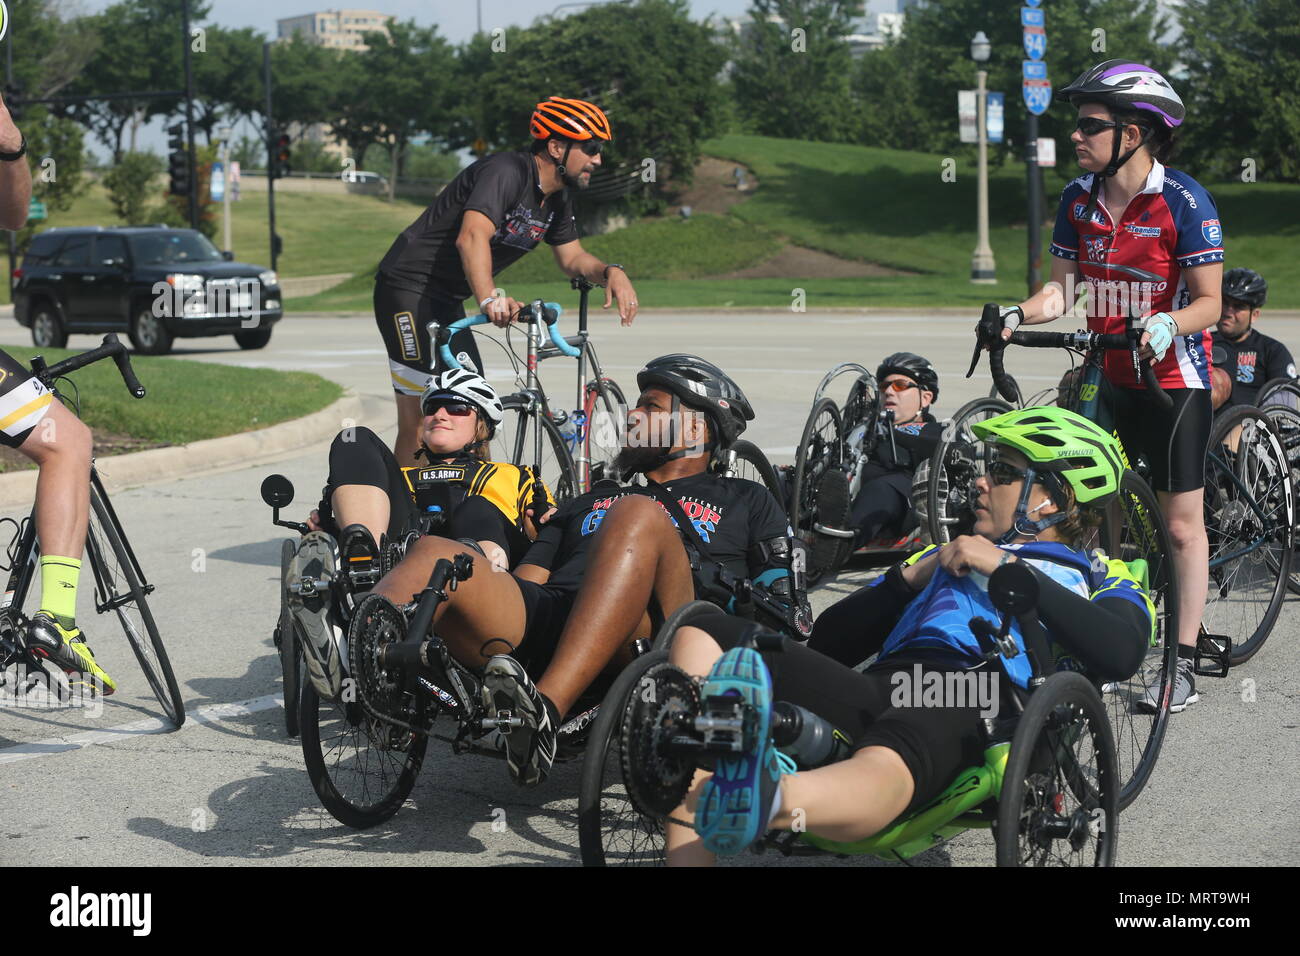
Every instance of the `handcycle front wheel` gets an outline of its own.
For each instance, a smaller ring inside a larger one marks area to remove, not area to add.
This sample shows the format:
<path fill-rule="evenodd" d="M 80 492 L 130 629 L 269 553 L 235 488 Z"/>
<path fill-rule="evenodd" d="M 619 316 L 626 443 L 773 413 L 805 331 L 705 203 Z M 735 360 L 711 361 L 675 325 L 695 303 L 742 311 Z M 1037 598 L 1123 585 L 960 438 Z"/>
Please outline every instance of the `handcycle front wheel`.
<path fill-rule="evenodd" d="M 1276 429 L 1291 468 L 1292 490 L 1300 488 L 1300 413 L 1288 406 L 1270 403 L 1262 407 Z M 1293 532 L 1291 565 L 1287 580 L 1288 589 L 1294 594 L 1300 594 L 1300 560 L 1297 559 L 1296 550 L 1300 545 L 1300 534 Z"/>
<path fill-rule="evenodd" d="M 996 834 L 996 859 L 999 866 L 1114 866 L 1118 833 L 1120 787 L 1113 739 L 1104 706 L 1094 687 L 1080 673 L 1057 672 L 1033 692 L 1017 724 L 1010 749 L 998 803 Z"/>
<path fill-rule="evenodd" d="M 963 405 L 945 428 L 930 460 L 926 493 L 926 511 L 931 542 L 941 545 L 948 543 L 954 537 L 969 530 L 967 526 L 974 518 L 969 512 L 974 480 L 984 473 L 989 453 L 971 430 L 971 425 L 1013 410 L 1009 404 L 997 398 L 980 398 Z"/>
<path fill-rule="evenodd" d="M 853 538 L 842 539 L 817 534 L 814 528 L 818 515 L 818 499 L 824 477 L 832 471 L 840 468 L 844 459 L 844 437 L 840 412 L 832 398 L 824 398 L 815 405 L 805 423 L 797 449 L 788 505 L 788 511 L 791 527 L 812 546 L 809 574 L 810 580 L 843 564 L 852 553 Z M 851 503 L 844 501 L 841 509 L 846 511 Z M 849 483 L 847 477 L 842 486 L 847 490 Z"/>
<path fill-rule="evenodd" d="M 167 654 L 150 609 L 134 556 L 123 538 L 118 521 L 97 477 L 92 470 L 89 521 L 86 538 L 86 551 L 95 579 L 95 602 L 97 612 L 101 614 L 111 611 L 115 613 L 151 689 L 174 727 L 182 727 L 185 717 L 184 704 Z"/>
<path fill-rule="evenodd" d="M 1243 664 L 1259 651 L 1276 623 L 1287 588 L 1291 565 L 1294 512 L 1289 462 L 1270 416 L 1254 406 L 1236 406 L 1222 415 L 1213 428 L 1206 457 L 1204 493 L 1205 522 L 1209 547 L 1210 581 L 1203 622 L 1208 633 L 1228 635 L 1232 640 L 1231 665 Z"/>
<path fill-rule="evenodd" d="M 288 605 L 285 585 L 290 564 L 296 552 L 296 545 L 293 539 L 285 539 L 282 545 L 280 589 L 281 603 L 278 627 L 278 653 L 282 671 L 285 724 L 288 737 L 299 736 L 299 715 L 298 698 L 301 676 L 301 664 L 296 626 Z"/>
<path fill-rule="evenodd" d="M 753 443 L 742 439 L 733 443 L 731 450 L 734 454 L 734 459 L 729 470 L 729 476 L 749 480 L 762 485 L 780 501 L 782 492 L 781 484 L 772 465 L 764 453 Z"/>

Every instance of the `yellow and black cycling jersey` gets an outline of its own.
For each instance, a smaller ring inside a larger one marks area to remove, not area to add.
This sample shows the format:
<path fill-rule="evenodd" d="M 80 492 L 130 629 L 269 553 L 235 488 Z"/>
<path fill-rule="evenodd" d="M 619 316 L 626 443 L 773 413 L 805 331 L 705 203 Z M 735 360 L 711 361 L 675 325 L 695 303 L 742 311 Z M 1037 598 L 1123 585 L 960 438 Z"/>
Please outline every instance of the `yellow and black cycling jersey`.
<path fill-rule="evenodd" d="M 451 460 L 402 468 L 403 479 L 421 513 L 435 508 L 449 514 L 468 496 L 479 496 L 493 504 L 512 525 L 521 526 L 524 510 L 532 506 L 534 494 L 534 478 L 530 469 L 502 462 L 485 461 L 465 456 Z M 543 481 L 541 487 L 549 507 L 555 505 L 554 497 Z"/>

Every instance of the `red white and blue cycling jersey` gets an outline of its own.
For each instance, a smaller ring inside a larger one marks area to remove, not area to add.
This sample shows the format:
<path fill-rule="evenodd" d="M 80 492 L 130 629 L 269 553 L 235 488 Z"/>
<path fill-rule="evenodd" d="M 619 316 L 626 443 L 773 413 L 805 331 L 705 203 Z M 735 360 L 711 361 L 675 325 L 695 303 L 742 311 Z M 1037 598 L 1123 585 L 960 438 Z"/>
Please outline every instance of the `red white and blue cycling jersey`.
<path fill-rule="evenodd" d="M 1092 187 L 1092 173 L 1073 180 L 1063 192 L 1050 250 L 1057 257 L 1077 261 L 1079 274 L 1090 285 L 1089 329 L 1106 333 L 1123 333 L 1129 302 L 1139 316 L 1185 308 L 1192 299 L 1182 273 L 1188 268 L 1224 261 L 1223 232 L 1215 203 L 1209 192 L 1184 173 L 1154 162 L 1143 190 L 1133 197 L 1118 219 L 1100 201 L 1087 222 L 1082 219 Z M 1209 388 L 1211 337 L 1210 330 L 1175 337 L 1163 360 L 1154 367 L 1158 381 L 1163 388 Z M 1105 352 L 1105 376 L 1115 384 L 1137 388 L 1129 356 L 1122 351 Z"/>

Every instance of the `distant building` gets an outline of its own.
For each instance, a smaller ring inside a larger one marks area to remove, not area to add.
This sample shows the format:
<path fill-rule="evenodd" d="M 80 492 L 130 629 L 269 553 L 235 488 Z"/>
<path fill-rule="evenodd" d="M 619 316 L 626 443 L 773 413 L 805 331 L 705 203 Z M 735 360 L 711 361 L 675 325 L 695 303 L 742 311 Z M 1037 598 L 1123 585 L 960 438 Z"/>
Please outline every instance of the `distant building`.
<path fill-rule="evenodd" d="M 322 46 L 350 50 L 362 50 L 367 49 L 362 37 L 368 32 L 381 32 L 387 35 L 389 22 L 393 20 L 394 16 L 371 10 L 344 9 L 318 12 L 277 20 L 277 36 L 282 39 L 298 34 Z"/>

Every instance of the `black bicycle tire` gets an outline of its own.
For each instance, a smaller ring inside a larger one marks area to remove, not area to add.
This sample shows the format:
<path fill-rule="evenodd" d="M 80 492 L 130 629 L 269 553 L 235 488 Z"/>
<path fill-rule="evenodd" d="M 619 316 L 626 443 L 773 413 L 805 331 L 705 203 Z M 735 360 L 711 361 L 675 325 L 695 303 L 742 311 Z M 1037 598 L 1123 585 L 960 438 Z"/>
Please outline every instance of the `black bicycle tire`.
<path fill-rule="evenodd" d="M 1149 572 L 1162 580 L 1147 582 L 1153 586 L 1161 653 L 1157 699 L 1159 704 L 1131 774 L 1120 767 L 1119 809 L 1123 811 L 1131 805 L 1147 784 L 1156 765 L 1168 726 L 1177 658 L 1179 613 L 1178 608 L 1178 578 L 1172 563 L 1172 544 L 1167 525 L 1155 494 L 1145 480 L 1133 470 L 1126 470 L 1121 479 L 1120 496 L 1138 499 L 1150 516 L 1152 535 L 1158 542 L 1151 550 L 1162 556 L 1159 564 L 1154 564 L 1147 555 Z M 1118 765 L 1121 744 L 1136 736 L 1127 729 L 1135 725 L 1132 696 L 1121 694 L 1118 686 L 1102 699 L 1110 715 Z M 1100 533 L 1104 551 L 1111 540 L 1108 511 Z M 1109 552 L 1107 557 L 1123 557 Z"/>
<path fill-rule="evenodd" d="M 282 543 L 280 587 L 281 607 L 279 623 L 280 642 L 278 650 L 281 666 L 284 716 L 287 736 L 295 739 L 299 734 L 298 696 L 301 677 L 299 662 L 297 630 L 288 606 L 285 586 L 289 565 L 296 552 L 296 540 L 287 537 Z"/>
<path fill-rule="evenodd" d="M 589 473 L 596 463 L 592 459 L 591 437 L 597 402 L 603 402 L 606 412 L 614 416 L 615 420 L 625 427 L 626 420 L 626 400 L 620 386 L 613 379 L 603 377 L 591 380 L 587 385 L 585 396 L 586 431 L 584 452 L 588 460 Z M 612 474 L 612 468 L 607 467 L 605 476 L 617 479 L 617 475 Z M 591 482 L 589 481 L 583 491 L 589 491 Z M 612 466 L 613 458 L 605 464 Z"/>
<path fill-rule="evenodd" d="M 805 521 L 809 516 L 803 514 L 800 500 L 809 460 L 809 445 L 814 434 L 819 431 L 815 426 L 822 413 L 828 410 L 835 425 L 836 436 L 835 441 L 840 451 L 841 461 L 843 454 L 843 421 L 838 407 L 832 398 L 823 398 L 814 405 L 805 421 L 796 452 L 794 468 L 792 474 L 790 497 L 787 510 L 790 523 L 796 533 L 812 532 L 812 521 Z"/>
<path fill-rule="evenodd" d="M 341 709 L 346 706 L 337 700 L 323 702 L 310 679 L 302 682 L 299 698 L 300 741 L 306 769 L 313 788 L 322 804 L 336 820 L 353 829 L 366 829 L 384 822 L 397 813 L 413 789 L 424 759 L 429 737 L 423 734 L 415 734 L 393 785 L 378 802 L 368 805 L 359 805 L 342 794 L 330 776 L 327 757 L 322 748 L 320 733 L 320 708 L 323 703 Z M 354 723 L 352 733 L 369 735 L 368 731 Z M 360 704 L 353 704 L 359 715 Z M 346 710 L 341 713 L 347 719 Z"/>
<path fill-rule="evenodd" d="M 566 443 L 557 426 L 541 407 L 534 413 L 529 411 L 528 400 L 520 396 L 509 396 L 503 400 L 503 416 L 513 414 L 522 419 L 530 418 L 541 426 L 555 458 L 555 464 L 560 474 L 558 478 L 543 473 L 541 477 L 550 489 L 557 504 L 562 504 L 578 495 L 580 487 L 575 465 Z M 510 463 L 520 467 L 531 467 L 537 463 L 527 460 L 531 452 L 532 443 L 525 436 L 523 454 L 513 452 L 508 456 Z"/>
<path fill-rule="evenodd" d="M 781 486 L 774 468 L 763 452 L 751 442 L 742 439 L 733 443 L 732 448 L 736 460 L 747 462 L 753 466 L 758 473 L 765 488 L 780 502 L 781 498 Z"/>
<path fill-rule="evenodd" d="M 1254 631 L 1247 639 L 1238 642 L 1235 635 L 1228 635 L 1233 641 L 1229 662 L 1234 666 L 1245 663 L 1262 648 L 1275 625 L 1285 598 L 1289 576 L 1292 548 L 1288 547 L 1282 550 L 1283 557 L 1273 569 L 1278 576 L 1268 607 Z M 1231 407 L 1215 423 L 1210 436 L 1209 449 L 1213 450 L 1221 446 L 1223 439 L 1229 431 L 1240 426 L 1247 418 L 1260 423 L 1277 440 L 1280 448 L 1282 442 L 1267 414 L 1257 407 L 1244 405 Z M 1215 589 L 1215 582 L 1212 576 L 1209 584 L 1212 593 Z M 1212 465 L 1207 452 L 1207 469 Z M 1289 483 L 1289 462 L 1286 479 Z M 1209 558 L 1213 561 L 1214 557 L 1213 549 Z M 1291 536 L 1291 528 L 1286 533 Z"/>
<path fill-rule="evenodd" d="M 1098 848 L 1094 862 L 1096 866 L 1114 866 L 1119 816 L 1116 753 L 1106 709 L 1092 684 L 1079 673 L 1057 672 L 1033 692 L 1017 724 L 1008 756 L 998 803 L 996 833 L 996 861 L 998 866 L 1020 866 L 1020 820 L 1030 763 L 1034 759 L 1040 732 L 1058 707 L 1074 705 L 1085 713 L 1094 731 L 1093 752 L 1097 752 L 1098 735 L 1101 743 L 1098 777 L 1104 788 L 1096 800 L 1105 817 L 1098 838 Z"/>
<path fill-rule="evenodd" d="M 1269 398 L 1278 391 L 1284 390 L 1291 393 L 1296 404 L 1292 405 L 1281 403 L 1281 407 L 1291 408 L 1295 410 L 1300 410 L 1300 380 L 1284 377 L 1278 377 L 1269 380 L 1261 386 L 1255 403 L 1256 407 L 1264 408 Z"/>
<path fill-rule="evenodd" d="M 946 428 L 931 457 L 928 477 L 926 499 L 926 513 L 931 542 L 942 545 L 947 542 L 945 527 L 941 522 L 940 504 L 946 505 L 948 500 L 940 501 L 940 482 L 946 453 L 965 421 L 978 411 L 997 411 L 1003 413 L 1011 411 L 1013 406 L 999 398 L 982 397 L 967 402 L 952 416 L 950 430 Z M 949 482 L 949 496 L 952 489 Z"/>
<path fill-rule="evenodd" d="M 99 566 L 95 569 L 97 611 L 104 612 L 110 602 L 118 604 L 114 609 L 139 664 L 155 696 L 177 730 L 185 723 L 185 707 L 176 679 L 137 572 L 134 558 L 114 513 L 96 482 L 92 481 L 90 491 L 90 514 L 87 535 L 87 555 L 91 562 Z M 143 639 L 122 609 L 133 604 L 148 637 L 149 645 L 156 658 L 156 668 L 148 658 Z M 100 542 L 105 540 L 119 566 L 121 578 L 130 594 L 130 599 L 118 591 L 117 578 L 106 564 L 107 557 Z"/>
<path fill-rule="evenodd" d="M 1300 412 L 1288 406 L 1282 405 L 1261 406 L 1277 427 L 1277 418 L 1293 419 L 1294 433 L 1296 437 L 1296 463 L 1291 469 L 1293 490 L 1300 493 Z M 1288 577 L 1288 589 L 1294 594 L 1300 594 L 1300 561 L 1297 561 L 1296 550 L 1300 545 L 1300 535 L 1293 529 L 1293 541 L 1291 567 Z M 1282 439 L 1284 452 L 1287 453 L 1288 461 L 1292 461 L 1286 433 L 1278 426 L 1279 438 Z M 1300 528 L 1300 516 L 1296 525 Z"/>
<path fill-rule="evenodd" d="M 621 781 L 622 765 L 619 740 L 627 701 L 649 669 L 668 660 L 667 650 L 657 649 L 634 659 L 617 677 L 602 701 L 601 708 L 588 739 L 581 772 L 579 789 L 578 822 L 580 856 L 584 866 L 609 866 L 601 810 L 606 787 L 605 782 L 606 769 L 611 766 L 617 768 Z M 624 797 L 629 810 L 643 820 L 643 816 L 635 811 L 629 798 Z M 647 828 L 644 833 L 653 840 L 657 834 Z M 657 864 L 663 864 L 661 852 Z M 664 837 L 660 826 L 658 838 Z"/>

